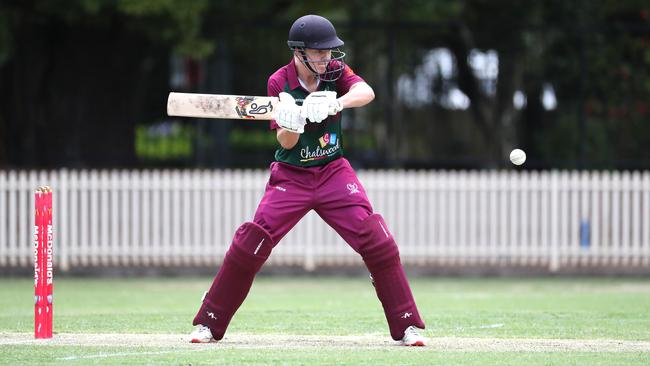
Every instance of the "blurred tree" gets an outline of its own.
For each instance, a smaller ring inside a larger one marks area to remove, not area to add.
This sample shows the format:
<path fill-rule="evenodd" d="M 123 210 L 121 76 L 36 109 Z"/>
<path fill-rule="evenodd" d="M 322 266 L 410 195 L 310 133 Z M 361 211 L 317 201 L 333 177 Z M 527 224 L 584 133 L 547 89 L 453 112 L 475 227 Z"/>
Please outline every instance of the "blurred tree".
<path fill-rule="evenodd" d="M 553 85 L 557 95 L 558 107 L 551 117 L 544 119 L 544 114 L 531 109 L 523 121 L 527 131 L 526 141 L 545 162 L 543 166 L 590 168 L 638 168 L 650 166 L 650 151 L 642 146 L 648 146 L 650 126 L 647 122 L 650 97 L 650 57 L 647 57 L 650 43 L 650 7 L 647 2 L 634 0 L 626 1 L 601 0 L 591 1 L 553 2 L 546 5 L 542 19 L 544 26 L 538 33 L 543 46 L 536 62 L 538 73 L 547 82 Z"/>
<path fill-rule="evenodd" d="M 170 55 L 198 60 L 205 66 L 204 81 L 196 87 L 202 91 L 253 94 L 264 93 L 266 77 L 291 58 L 285 42 L 290 23 L 305 13 L 319 13 L 333 20 L 346 44 L 349 63 L 377 90 L 377 101 L 367 108 L 347 111 L 346 149 L 350 157 L 366 166 L 423 167 L 504 167 L 509 149 L 518 145 L 529 152 L 529 168 L 570 167 L 650 167 L 650 128 L 648 120 L 650 93 L 650 10 L 646 0 L 545 0 L 523 4 L 515 0 L 398 0 L 293 2 L 289 0 L 252 0 L 244 4 L 230 1 L 132 0 L 4 0 L 0 6 L 0 165 L 17 167 L 76 166 L 137 166 L 134 150 L 135 124 L 146 124 L 163 117 L 165 98 L 170 86 Z M 220 150 L 203 150 L 224 160 L 236 140 L 238 152 L 226 163 L 257 166 L 271 157 L 268 140 L 257 138 L 267 130 L 264 124 L 194 122 L 198 136 Z M 399 83 L 407 77 L 412 81 L 429 72 L 427 84 L 410 84 L 425 103 L 408 103 L 400 93 Z M 497 74 L 486 78 L 477 64 L 477 57 L 497 59 Z M 438 60 L 434 70 L 425 70 L 434 55 L 452 58 L 450 71 Z M 450 105 L 449 94 L 466 95 L 466 105 Z M 196 159 L 195 164 L 215 164 L 215 159 Z M 242 143 L 247 137 L 261 144 Z"/>
<path fill-rule="evenodd" d="M 374 2 L 374 7 L 367 7 L 361 2 L 353 2 L 362 18 L 379 21 L 393 31 L 387 33 L 386 54 L 399 54 L 390 60 L 393 69 L 410 70 L 413 75 L 424 71 L 410 62 L 424 63 L 428 49 L 447 48 L 452 52 L 456 69 L 451 83 L 443 80 L 431 83 L 432 88 L 458 88 L 468 97 L 471 125 L 480 134 L 461 137 L 457 129 L 440 127 L 447 118 L 454 120 L 453 125 L 463 121 L 462 113 L 443 113 L 440 107 L 419 106 L 423 113 L 399 107 L 399 114 L 387 113 L 391 120 L 407 119 L 409 123 L 392 129 L 400 145 L 402 160 L 415 155 L 417 146 L 431 146 L 437 134 L 446 135 L 446 140 L 437 141 L 447 156 L 469 152 L 480 157 L 480 166 L 507 166 L 508 151 L 517 145 L 529 151 L 529 168 L 566 167 L 629 167 L 650 165 L 650 151 L 641 147 L 647 145 L 650 127 L 647 123 L 650 77 L 649 72 L 650 6 L 645 1 L 585 0 L 548 0 L 523 4 L 515 0 L 413 1 L 401 2 L 387 0 Z M 498 73 L 494 90 L 488 87 L 472 61 L 474 52 L 493 52 L 498 55 Z M 516 92 L 523 100 L 519 109 L 513 101 Z M 400 28 L 409 30 L 406 37 L 394 36 Z M 421 156 L 430 158 L 436 154 L 432 149 Z M 424 50 L 414 54 L 408 47 Z M 394 104 L 394 99 L 385 100 L 385 105 Z M 432 96 L 445 91 L 433 89 Z M 432 32 L 422 32 L 428 26 Z"/>
<path fill-rule="evenodd" d="M 201 59 L 211 52 L 212 44 L 201 37 L 202 14 L 208 1 L 154 0 L 147 1 L 129 0 L 34 0 L 29 1 L 3 1 L 0 6 L 0 89 L 2 94 L 0 109 L 3 127 L 0 132 L 0 165 L 16 167 L 93 166 L 134 166 L 134 123 L 159 117 L 168 86 L 166 78 L 161 80 L 160 75 L 168 75 L 169 48 L 173 47 L 178 54 Z"/>

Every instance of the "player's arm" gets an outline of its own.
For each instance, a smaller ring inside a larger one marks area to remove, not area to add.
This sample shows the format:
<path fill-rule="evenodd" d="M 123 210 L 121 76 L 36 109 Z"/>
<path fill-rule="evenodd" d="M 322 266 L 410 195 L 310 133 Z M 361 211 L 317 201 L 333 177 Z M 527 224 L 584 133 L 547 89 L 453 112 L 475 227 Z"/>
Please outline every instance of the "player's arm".
<path fill-rule="evenodd" d="M 343 108 L 350 108 L 361 107 L 366 105 L 372 101 L 375 97 L 373 89 L 365 82 L 357 82 L 350 87 L 349 91 L 345 94 L 338 98 L 338 100 Z"/>
<path fill-rule="evenodd" d="M 279 95 L 279 103 L 275 105 L 274 116 L 274 121 L 279 128 L 276 129 L 276 137 L 281 146 L 286 149 L 290 149 L 294 147 L 298 141 L 300 136 L 304 131 L 304 126 L 306 122 L 305 118 L 301 116 L 301 109 L 295 102 L 294 98 L 289 94 L 285 92 L 281 92 Z"/>
<path fill-rule="evenodd" d="M 302 116 L 309 119 L 310 121 L 319 123 L 324 120 L 330 115 L 334 115 L 346 108 L 362 107 L 371 102 L 375 97 L 373 89 L 366 82 L 360 81 L 350 86 L 347 92 L 338 99 L 336 97 L 336 93 L 331 91 L 320 91 L 312 93 L 305 99 L 302 108 Z"/>
<path fill-rule="evenodd" d="M 297 143 L 301 133 L 303 133 L 306 121 L 300 117 L 300 107 L 296 105 L 293 97 L 287 93 L 283 93 L 281 87 L 270 78 L 267 84 L 267 94 L 270 96 L 278 96 L 280 100 L 273 113 L 274 120 L 271 121 L 271 128 L 276 130 L 276 137 L 283 149 L 292 149 Z"/>
<path fill-rule="evenodd" d="M 297 143 L 299 139 L 300 134 L 281 128 L 276 129 L 276 136 L 278 141 L 283 148 L 288 150 L 293 148 Z"/>
<path fill-rule="evenodd" d="M 302 115 L 307 118 L 312 122 L 320 122 L 326 119 L 330 115 L 334 115 L 346 108 L 352 108 L 365 106 L 373 100 L 375 96 L 373 89 L 360 77 L 355 74 L 350 67 L 346 65 L 342 75 L 336 82 L 337 90 L 341 95 L 338 99 L 335 92 L 327 91 L 319 91 L 312 93 L 305 98 L 302 107 Z"/>

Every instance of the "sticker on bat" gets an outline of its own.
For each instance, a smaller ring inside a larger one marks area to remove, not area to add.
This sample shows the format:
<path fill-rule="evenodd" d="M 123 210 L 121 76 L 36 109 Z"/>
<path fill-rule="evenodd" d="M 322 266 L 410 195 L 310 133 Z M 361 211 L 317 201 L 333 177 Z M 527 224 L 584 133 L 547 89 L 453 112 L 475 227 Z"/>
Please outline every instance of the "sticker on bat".
<path fill-rule="evenodd" d="M 266 105 L 259 105 L 259 107 L 256 103 L 252 103 L 251 106 L 250 110 L 247 112 L 250 114 L 265 114 L 273 111 L 273 106 L 270 100 Z"/>
<path fill-rule="evenodd" d="M 241 118 L 249 119 L 253 119 L 256 117 L 253 115 L 262 115 L 273 111 L 273 106 L 270 101 L 265 105 L 259 105 L 254 102 L 255 98 L 250 96 L 236 98 L 237 106 L 235 107 L 236 111 Z"/>
<path fill-rule="evenodd" d="M 236 99 L 237 105 L 235 108 L 236 111 L 240 117 L 241 118 L 246 118 L 251 119 L 255 117 L 253 116 L 249 116 L 246 110 L 249 104 L 250 104 L 254 101 L 254 97 L 247 96 L 245 97 L 237 97 Z"/>

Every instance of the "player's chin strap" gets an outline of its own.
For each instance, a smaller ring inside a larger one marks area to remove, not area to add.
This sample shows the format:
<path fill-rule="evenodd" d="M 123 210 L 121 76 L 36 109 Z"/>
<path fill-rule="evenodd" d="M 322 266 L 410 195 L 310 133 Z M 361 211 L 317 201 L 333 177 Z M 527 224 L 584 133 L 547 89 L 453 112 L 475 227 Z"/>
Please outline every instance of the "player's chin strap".
<path fill-rule="evenodd" d="M 322 81 L 332 81 L 338 79 L 338 77 L 331 80 L 327 79 L 327 75 L 339 72 L 339 76 L 342 69 L 336 70 L 329 70 L 329 63 L 324 74 L 320 74 L 309 64 L 311 63 L 308 58 L 305 51 L 304 43 L 297 41 L 289 41 L 288 43 L 291 50 L 296 50 L 300 53 L 302 62 L 307 68 L 314 76 L 316 78 Z M 346 54 L 338 49 L 334 50 L 333 48 L 332 52 L 336 52 L 340 54 L 340 56 L 336 58 L 331 59 L 330 62 L 334 60 L 339 60 L 343 66 L 344 64 L 342 60 L 345 55 Z"/>
<path fill-rule="evenodd" d="M 308 59 L 304 48 L 296 48 L 299 52 L 302 57 L 302 61 L 303 63 L 314 76 L 318 79 L 320 79 L 320 75 L 317 71 L 312 68 Z"/>

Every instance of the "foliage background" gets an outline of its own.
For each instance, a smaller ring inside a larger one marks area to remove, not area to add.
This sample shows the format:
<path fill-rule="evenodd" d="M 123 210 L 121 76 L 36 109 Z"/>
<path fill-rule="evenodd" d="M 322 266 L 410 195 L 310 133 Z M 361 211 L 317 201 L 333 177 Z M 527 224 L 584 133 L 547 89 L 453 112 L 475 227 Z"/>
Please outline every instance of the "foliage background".
<path fill-rule="evenodd" d="M 346 112 L 346 155 L 356 166 L 368 168 L 504 168 L 510 148 L 521 147 L 529 154 L 525 169 L 647 169 L 650 165 L 650 15 L 650 4 L 641 0 L 546 0 L 524 3 L 514 0 L 397 0 L 296 2 L 283 0 L 242 2 L 198 0 L 7 0 L 0 3 L 0 168 L 31 168 L 264 167 L 272 158 L 276 143 L 265 123 L 166 118 L 165 101 L 169 90 L 232 94 L 264 95 L 267 77 L 291 58 L 285 40 L 293 19 L 311 12 L 329 17 L 346 43 L 347 62 L 376 89 L 377 100 L 366 108 Z M 553 98 L 550 109 L 542 98 L 550 92 Z M 492 64 L 476 64 L 492 54 Z M 442 64 L 434 52 L 452 61 Z M 449 96 L 464 95 L 451 105 Z"/>

